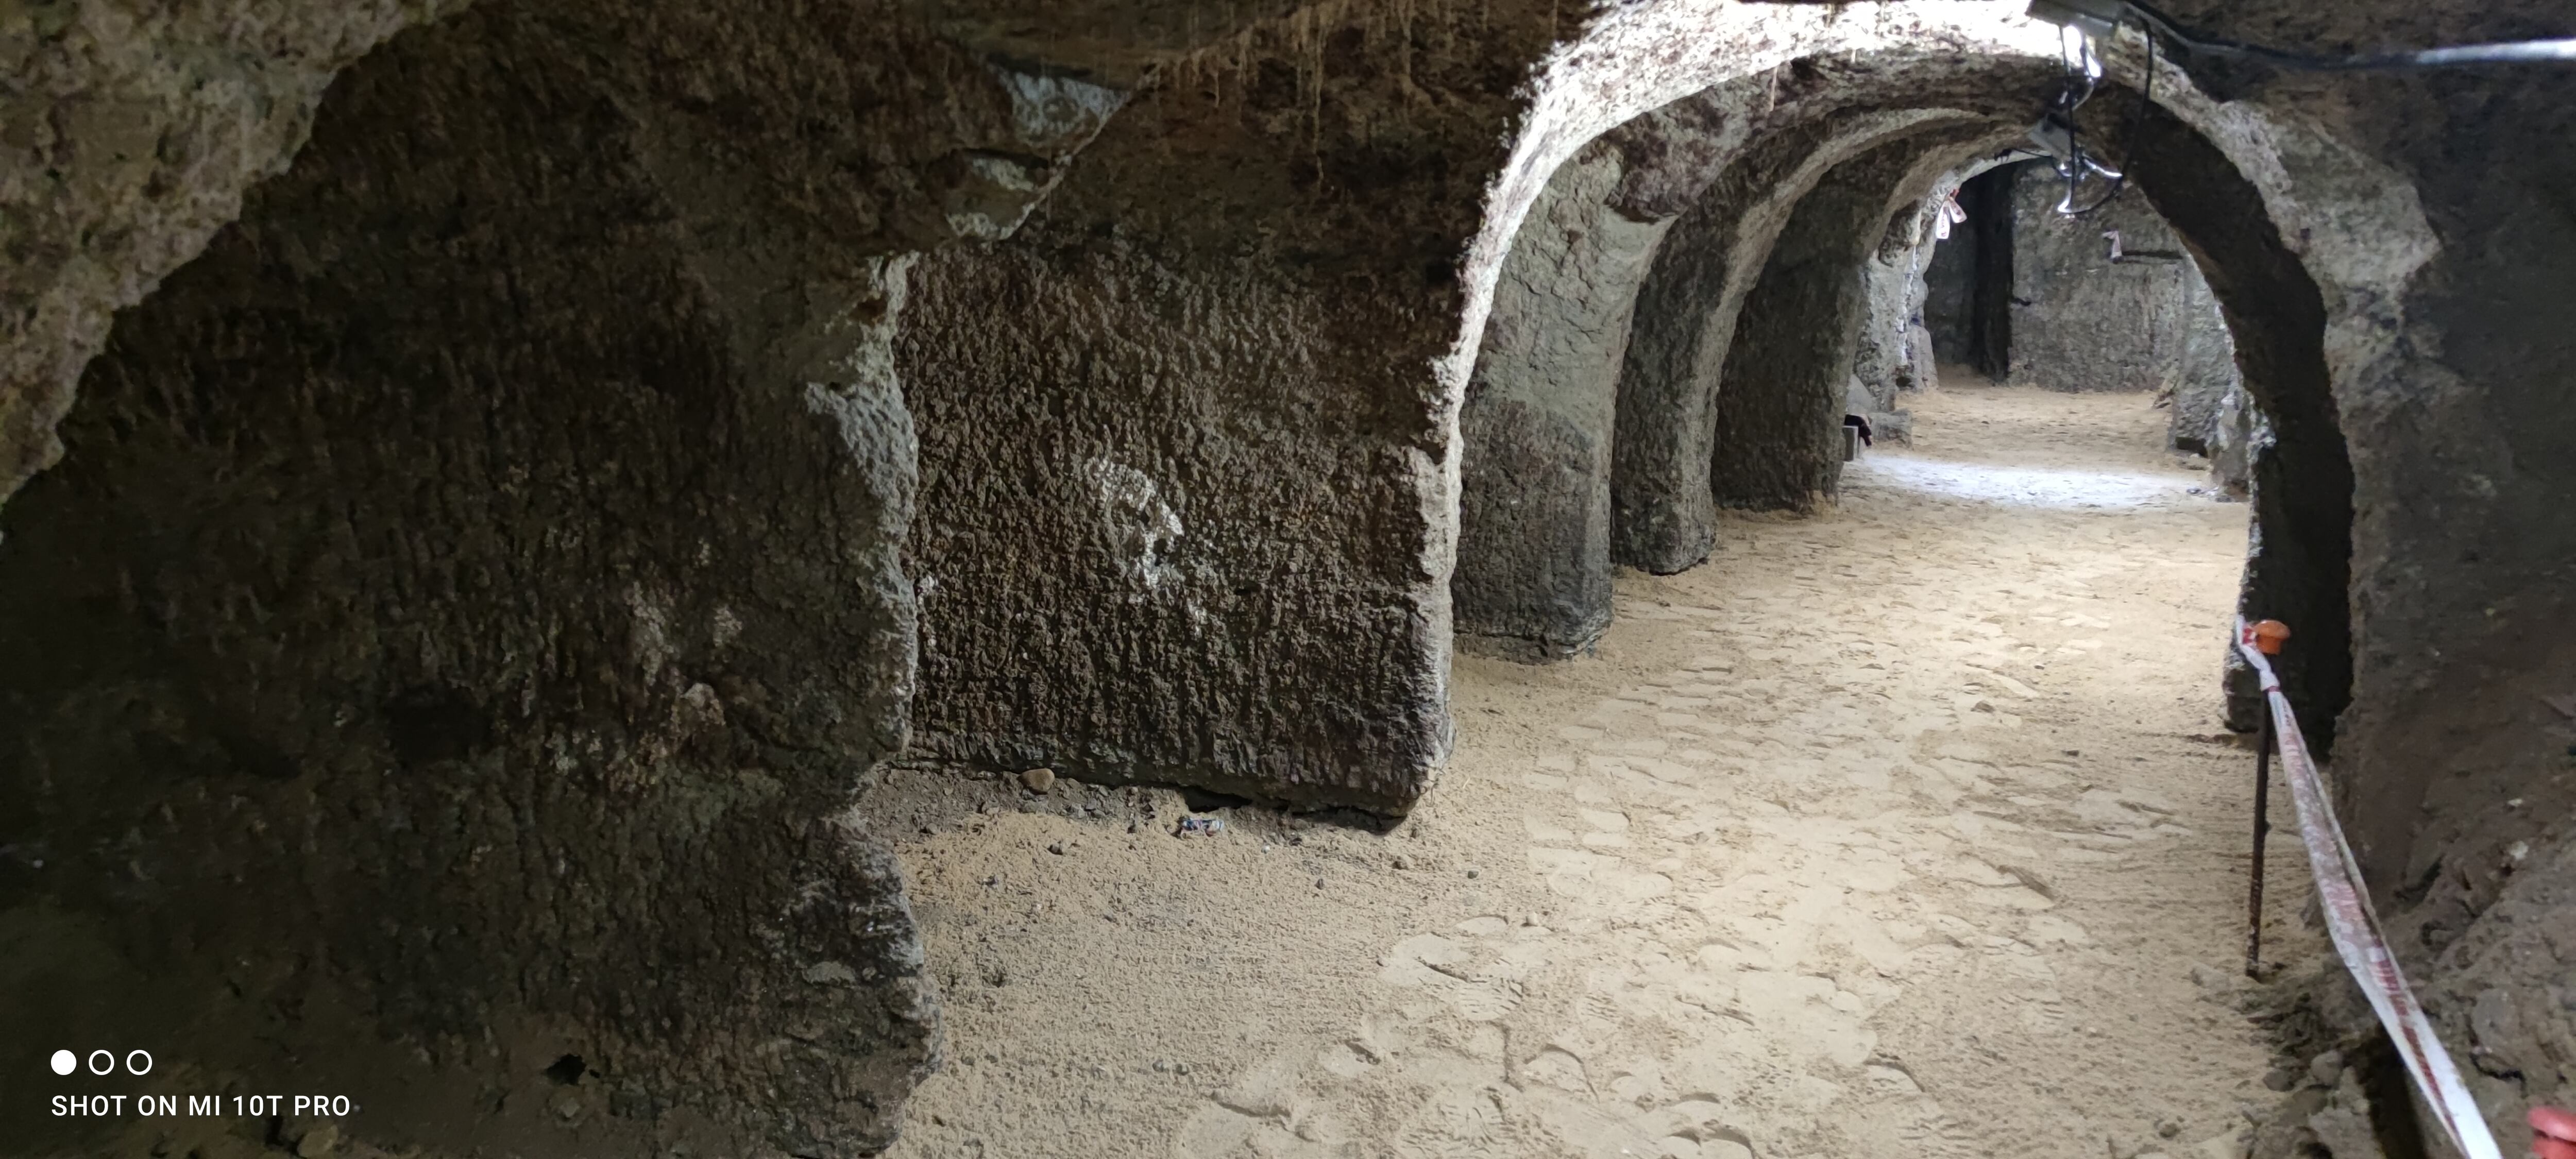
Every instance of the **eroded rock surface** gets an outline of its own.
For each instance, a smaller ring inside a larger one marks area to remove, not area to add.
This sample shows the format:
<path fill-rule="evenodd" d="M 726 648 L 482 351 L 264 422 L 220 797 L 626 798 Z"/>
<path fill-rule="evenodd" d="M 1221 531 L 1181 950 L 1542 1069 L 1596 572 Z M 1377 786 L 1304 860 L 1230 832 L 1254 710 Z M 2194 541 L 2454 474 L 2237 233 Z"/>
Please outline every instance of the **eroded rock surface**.
<path fill-rule="evenodd" d="M 2012 349 L 2009 382 L 2060 390 L 2149 392 L 2175 388 L 2182 379 L 2193 323 L 2193 299 L 2206 299 L 2200 276 L 2177 238 L 2144 197 L 2131 189 L 2082 217 L 2058 212 L 2067 195 L 2063 182 L 2047 164 L 2015 168 Z M 2102 197 L 2098 188 L 2088 187 L 2082 198 Z"/>
<path fill-rule="evenodd" d="M 1838 163 L 1941 117 L 2024 103 L 2046 83 L 2047 71 L 2035 60 L 1988 60 L 1973 80 L 1952 89 L 1927 90 L 1927 62 L 1827 59 L 1800 61 L 1740 94 L 1752 109 L 1763 110 L 1750 145 L 1669 230 L 1640 289 L 1620 384 L 1613 485 L 1613 553 L 1618 562 L 1661 574 L 1695 565 L 1714 547 L 1715 489 L 1710 473 L 1716 454 L 1720 386 L 1744 301 L 1799 200 Z M 1826 341 L 1842 342 L 1831 319 L 1811 320 Z M 1881 236 L 1884 221 L 1868 226 L 1869 242 Z"/>
<path fill-rule="evenodd" d="M 1868 284 L 1863 266 L 1899 210 L 1920 200 L 1944 172 L 2010 138 L 2013 127 L 1962 113 L 1926 120 L 1842 163 L 1800 201 L 1745 299 L 1719 385 L 1711 478 L 1715 502 L 1724 507 L 1811 512 L 1835 493 L 1844 451 L 1842 417 L 1847 411 L 1847 383 L 1867 310 Z"/>
<path fill-rule="evenodd" d="M 573 0 L 313 6 L 245 0 L 166 11 L 97 0 L 0 12 L 0 260 L 0 905 L 15 1041 L 164 1043 L 172 1083 L 391 1075 L 375 1141 L 396 1149 L 858 1155 L 882 1146 L 937 1039 L 898 876 L 845 803 L 872 764 L 896 751 L 1400 812 L 1426 791 L 1447 747 L 1454 561 L 1499 541 L 1506 566 L 1457 578 L 1508 638 L 1575 649 L 1606 610 L 1608 559 L 1670 572 L 1708 555 L 1719 501 L 1802 510 L 1833 490 L 1832 408 L 1924 377 L 1909 285 L 1885 289 L 1942 151 L 2027 124 L 2058 70 L 2009 6 L 1488 3 L 1386 8 L 1144 0 L 640 7 Z M 2258 529 L 2241 608 L 2294 623 L 2283 672 L 2313 740 L 2333 742 L 2349 828 L 2498 1116 L 2564 1088 L 2563 948 L 2525 934 L 2563 908 L 2563 833 L 2523 815 L 2560 776 L 2555 719 L 2514 716 L 2573 694 L 2556 640 L 2575 538 L 2566 379 L 2568 73 L 2511 69 L 2417 77 L 2267 77 L 2187 58 L 2144 113 L 2115 85 L 2086 112 L 2201 270 L 2233 334 L 2245 400 L 2227 420 L 2218 360 L 2173 362 L 2189 438 L 2211 396 L 2250 484 Z M 2561 33 L 2548 5 L 2175 3 L 2182 21 L 2311 51 Z M 9 1123 L 33 1154 L 88 1154 L 132 1142 L 95 1123 Z"/>
<path fill-rule="evenodd" d="M 2248 442 L 2247 416 L 2242 397 L 2242 376 L 2236 364 L 2233 339 L 2226 327 L 2224 315 L 2195 269 L 2186 284 L 2184 348 L 2178 378 L 2170 387 L 2171 411 L 2167 443 L 2176 449 L 2213 458 L 2213 481 L 2241 499 L 2245 485 L 2243 466 L 2230 469 L 2216 463 L 2221 448 Z"/>
<path fill-rule="evenodd" d="M 297 0 L 248 0 L 184 7 L 104 1 L 14 6 L 0 14 L 0 75 L 10 77 L 0 125 L 0 248 L 11 275 L 0 283 L 0 502 L 62 453 L 53 428 L 70 409 L 81 369 L 103 344 L 114 312 L 135 303 L 238 213 L 249 186 L 281 170 L 305 138 L 317 102 L 337 71 L 398 31 L 460 9 L 466 0 L 373 0 L 328 6 Z"/>
<path fill-rule="evenodd" d="M 913 591 L 896 558 L 913 513 L 914 437 L 889 351 L 912 250 L 1009 232 L 1122 99 L 1115 89 L 1018 71 L 884 12 L 491 3 L 396 36 L 333 81 L 308 146 L 156 294 L 122 314 L 61 433 L 72 453 L 0 514 L 0 720 L 9 970 L 28 999 L 7 1011 L 11 1040 L 150 1044 L 169 1082 L 329 1088 L 372 1104 L 357 1141 L 455 1154 L 492 1146 L 856 1156 L 892 1139 L 904 1095 L 937 1054 L 937 1023 L 898 869 L 845 806 L 860 776 L 903 744 L 915 661 Z M 151 197 L 223 199 L 260 160 L 242 144 L 203 172 L 139 172 L 142 214 L 113 283 L 129 287 L 187 231 Z M 32 1154 L 96 1153 L 131 1123 L 52 1118 L 11 1127 Z"/>
<path fill-rule="evenodd" d="M 1612 195 L 1644 184 L 1652 163 L 1632 169 L 1628 157 L 1651 146 L 1613 147 L 1606 141 L 1563 166 L 1522 228 L 1505 269 L 1460 420 L 1463 462 L 1459 563 L 1452 584 L 1462 644 L 1532 659 L 1568 656 L 1587 650 L 1607 627 L 1611 612 L 1609 475 L 1617 377 L 1638 282 L 1671 217 L 1636 218 L 1612 205 Z M 1645 137 L 1644 125 L 1615 132 L 1612 139 Z M 1670 147 L 1688 150 L 1697 138 L 1686 138 Z"/>

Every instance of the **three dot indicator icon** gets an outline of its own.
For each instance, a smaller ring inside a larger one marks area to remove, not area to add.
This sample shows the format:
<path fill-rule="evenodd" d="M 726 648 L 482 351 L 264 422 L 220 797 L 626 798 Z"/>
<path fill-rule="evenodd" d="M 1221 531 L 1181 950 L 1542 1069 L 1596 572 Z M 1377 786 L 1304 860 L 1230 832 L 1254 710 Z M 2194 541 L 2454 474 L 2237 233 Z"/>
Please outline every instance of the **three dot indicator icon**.
<path fill-rule="evenodd" d="M 115 1052 L 107 1050 L 94 1050 L 86 1058 L 86 1069 L 93 1075 L 104 1076 L 118 1073 L 119 1059 Z M 53 1072 L 60 1076 L 70 1076 L 83 1066 L 83 1058 L 70 1050 L 57 1050 L 49 1057 Z M 148 1051 L 136 1050 L 124 1055 L 123 1064 L 125 1073 L 138 1077 L 150 1074 L 155 1061 Z"/>

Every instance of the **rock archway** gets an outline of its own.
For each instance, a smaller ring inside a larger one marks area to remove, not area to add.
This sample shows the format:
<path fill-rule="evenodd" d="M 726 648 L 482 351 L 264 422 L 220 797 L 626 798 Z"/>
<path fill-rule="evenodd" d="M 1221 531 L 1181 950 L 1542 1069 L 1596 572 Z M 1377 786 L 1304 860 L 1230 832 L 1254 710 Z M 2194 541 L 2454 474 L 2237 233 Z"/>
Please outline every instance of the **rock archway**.
<path fill-rule="evenodd" d="M 1864 263 L 1890 230 L 1911 227 L 1911 211 L 1902 226 L 1891 222 L 1901 209 L 1915 209 L 1943 174 L 1967 159 L 2021 135 L 2022 127 L 1985 118 L 1945 118 L 1843 163 L 1800 200 L 1745 295 L 1716 393 L 1710 482 L 1719 506 L 1809 512 L 1834 493 L 1843 453 L 1840 427 L 1868 298 Z"/>
<path fill-rule="evenodd" d="M 1674 3 L 1604 11 L 1582 27 L 1545 4 L 1426 10 L 1410 20 L 1258 35 L 1131 103 L 1024 231 L 1005 244 L 952 250 L 921 268 L 901 366 L 924 420 L 926 499 L 912 549 L 929 595 L 919 745 L 926 756 L 996 769 L 1049 764 L 1093 779 L 1179 782 L 1268 799 L 1401 811 L 1428 788 L 1447 750 L 1460 404 L 1514 234 L 1563 160 L 1618 123 L 1726 81 L 1738 108 L 1754 108 L 1793 59 L 1913 43 L 1996 52 L 2030 30 L 1986 12 L 1897 5 L 1873 22 L 1726 3 Z M 1621 197 L 1686 201 L 1688 159 L 1676 159 L 1672 190 L 1633 189 Z M 1714 127 L 1708 144 L 1731 150 L 1741 125 Z M 1667 51 L 1682 41 L 1728 46 L 1705 54 Z"/>
<path fill-rule="evenodd" d="M 1840 65 L 1805 61 L 1791 80 L 1792 96 L 1729 149 L 1708 128 L 1680 138 L 1701 148 L 1698 203 L 1676 221 L 1634 238 L 1599 226 L 1600 210 L 1545 228 L 1568 210 L 1552 203 L 1526 251 L 1529 265 L 1581 271 L 1533 294 L 1530 273 L 1514 279 L 1476 379 L 1520 428 L 1484 427 L 1471 404 L 1468 432 L 1488 437 L 1493 475 L 1476 474 L 1479 443 L 1469 442 L 1470 489 L 1461 502 L 1469 537 L 1460 572 L 1463 627 L 1518 655 L 1563 655 L 1580 649 L 1607 623 L 1610 561 L 1668 573 L 1706 558 L 1718 505 L 1804 510 L 1830 491 L 1840 448 L 1828 445 L 1847 374 L 1861 359 L 1855 336 L 1872 294 L 1862 266 L 1892 232 L 1893 204 L 1857 225 L 1861 196 L 1836 213 L 1811 191 L 1832 174 L 1858 181 L 1846 159 L 1939 124 L 1942 103 L 1989 109 L 1999 126 L 2044 102 L 2056 62 L 2003 58 L 1968 70 L 1901 57 Z M 2194 247 L 2204 262 L 2233 260 L 2259 291 L 2233 287 L 2235 326 L 2266 330 L 2246 359 L 2255 399 L 2286 422 L 2257 505 L 2271 534 L 2249 558 L 2247 608 L 2315 624 L 2284 670 L 2321 744 L 2345 701 L 2349 647 L 2342 610 L 2350 515 L 2338 506 L 2350 485 L 2322 354 L 2326 326 L 2313 280 L 2279 244 L 2259 241 L 2271 210 L 2239 164 L 2261 171 L 2280 162 L 2255 150 L 2230 156 L 2169 109 L 2135 119 L 2135 96 L 2111 95 L 2092 111 L 2095 132 L 2119 140 L 2136 127 L 2142 186 L 2157 205 L 2228 241 Z M 1585 374 L 1554 362 L 1598 363 L 1603 349 L 1622 353 L 1613 453 L 1608 454 L 1607 529 L 1600 528 L 1602 450 L 1569 436 L 1597 406 Z M 1799 212 L 1813 213 L 1819 260 L 1798 243 L 1780 264 L 1773 250 Z M 1606 146 L 1561 172 L 1569 194 L 1613 162 Z M 1549 398 L 1560 398 L 1552 442 L 1527 417 Z M 2201 102 L 2178 73 L 2163 78 L 2168 98 Z M 1644 119 L 1620 132 L 1656 140 L 1672 131 Z M 1642 284 L 1601 277 L 1599 270 L 1643 268 Z M 1554 395 L 1516 387 L 1523 379 L 1549 383 Z M 1903 186 L 1909 199 L 1930 192 L 1928 181 Z M 1982 142 L 1990 148 L 2017 134 L 1996 130 Z M 1872 92 L 1895 108 L 1868 112 Z M 1698 124 L 1723 123 L 1723 115 L 1700 111 Z M 1625 255 L 1650 248 L 1651 264 Z"/>
<path fill-rule="evenodd" d="M 2349 701 L 2351 639 L 2349 625 L 2352 472 L 2326 360 L 2327 314 L 2316 281 L 2283 243 L 2262 205 L 2262 193 L 2208 140 L 2161 108 L 2139 118 L 2127 155 L 2143 194 L 2190 247 L 2230 323 L 2246 389 L 2272 424 L 2273 444 L 2254 457 L 2254 532 L 2241 604 L 2248 618 L 2277 618 L 2299 626 L 2278 667 L 2284 683 L 2318 751 L 2330 753 L 2335 720 Z M 2131 96 L 2106 104 L 2133 112 L 2139 103 Z"/>
<path fill-rule="evenodd" d="M 1781 403 L 1782 423 L 1735 423 L 1727 463 L 1795 462 L 1741 496 L 1792 505 L 1830 486 L 1832 464 L 1798 443 L 1848 330 L 1850 266 L 1930 173 L 2051 83 L 2050 35 L 2009 4 L 1337 4 L 1161 2 L 636 6 L 538 0 L 312 9 L 288 0 L 231 0 L 129 23 L 98 4 L 0 17 L 31 97 L 0 111 L 9 212 L 0 306 L 0 891 L 13 1041 L 165 1043 L 172 1076 L 316 1086 L 323 1075 L 380 1074 L 381 1142 L 450 1153 L 560 1137 L 583 1149 L 862 1154 L 883 1145 L 938 1039 L 897 872 L 869 840 L 851 790 L 895 753 L 1401 813 L 1429 789 L 1445 750 L 1464 404 L 1480 349 L 1585 366 L 1588 446 L 1470 417 L 1586 487 L 1551 492 L 1578 590 L 1517 637 L 1562 652 L 1591 630 L 1607 558 L 1668 571 L 1706 554 L 1725 404 Z M 2430 947 L 2469 938 L 2463 982 L 2537 996 L 2487 909 L 2548 900 L 2515 866 L 2566 844 L 2528 805 L 2553 798 L 2538 707 L 2558 703 L 2567 559 L 2563 311 L 2545 291 L 2575 251 L 2560 203 L 2565 78 L 2295 81 L 2214 101 L 2169 67 L 2134 135 L 2116 94 L 2092 112 L 2209 270 L 2282 441 L 2264 465 L 2246 607 L 2296 620 L 2295 692 L 2314 729 L 2333 727 L 2364 862 Z M 2429 42 L 2529 34 L 2538 16 L 2380 2 L 2326 13 L 2185 1 L 2177 15 L 2250 36 Z M 1552 230 L 1580 291 L 1550 305 L 1512 246 Z M 112 1144 L 86 1123 L 7 1121 L 37 1152 L 96 1153 Z M 1600 403 L 1610 351 L 1664 368 Z M 1863 76 L 1877 52 L 1915 60 L 1916 92 Z M 1713 122 L 1674 102 L 1716 89 L 1732 113 Z M 2506 738 L 2462 746 L 2433 708 Z M 1778 342 L 1814 314 L 1828 342 Z"/>
<path fill-rule="evenodd" d="M 1970 107 L 2038 101 L 2053 65 L 2008 56 L 1965 65 L 1890 51 L 1809 59 L 1717 86 L 1622 125 L 1558 172 L 1508 258 L 1463 410 L 1462 538 L 1455 590 L 1461 636 L 1513 656 L 1562 656 L 1583 650 L 1608 622 L 1611 560 L 1673 519 L 1613 505 L 1614 442 L 1622 448 L 1634 490 L 1661 486 L 1678 496 L 1706 491 L 1716 369 L 1732 319 L 1761 257 L 1801 195 L 1835 164 L 1889 139 L 1973 112 L 1893 108 L 1960 92 Z M 1643 365 L 1637 384 L 1629 385 L 1622 367 Z"/>
<path fill-rule="evenodd" d="M 223 42 L 256 85 L 190 87 L 209 30 L 189 22 L 37 28 L 64 109 L 69 112 L 33 255 L 96 251 L 29 270 L 40 300 L 0 387 L 11 486 L 53 457 L 57 423 L 72 456 L 9 503 L 0 567 L 13 665 L 7 688 L 9 857 L 46 871 L 12 883 L 12 971 L 47 999 L 12 1011 L 12 1038 L 161 1042 L 172 1074 L 306 1076 L 363 1070 L 406 1092 L 368 1126 L 388 1146 L 495 1147 L 571 1126 L 593 1146 L 858 1154 L 883 1145 L 937 1038 L 898 875 L 845 806 L 856 782 L 906 741 L 917 637 L 914 588 L 899 555 L 914 509 L 913 422 L 891 358 L 915 253 L 1010 235 L 1105 123 L 1131 124 L 1061 216 L 1176 244 L 1188 271 L 1277 189 L 1248 178 L 1214 219 L 1178 191 L 1225 195 L 1225 157 L 1315 179 L 1307 236 L 1199 271 L 1329 305 L 1309 326 L 1347 329 L 1358 504 L 1317 525 L 1307 546 L 1386 570 L 1271 606 L 1401 661 L 1353 670 L 1270 656 L 1302 682 L 1373 672 L 1325 723 L 1387 738 L 1355 776 L 1327 784 L 1257 731 L 1248 764 L 1135 765 L 1134 773 L 1400 810 L 1426 782 L 1444 736 L 1449 396 L 1439 369 L 1500 254 L 1478 258 L 1488 186 L 1514 217 L 1512 182 L 1582 118 L 1775 57 L 1631 63 L 1676 27 L 1722 32 L 1752 23 L 1734 4 L 1670 5 L 1578 23 L 1532 5 L 1394 20 L 1288 6 L 1115 5 L 1064 11 L 609 7 L 528 2 L 318 18 L 272 6 L 272 42 Z M 1085 457 L 1149 576 L 1167 525 L 1152 492 Z M 1294 365 L 1298 327 L 1255 326 L 1223 359 Z M 1228 144 L 1192 164 L 1168 159 L 1224 120 L 1209 105 L 1261 95 Z M 1788 42 L 1817 48 L 1891 34 L 1798 14 Z M 1131 675 L 1219 649 L 1186 632 L 1132 654 Z M 1319 137 L 1320 97 L 1355 59 L 1371 79 L 1338 95 L 1341 137 Z M 50 1122 L 37 1147 L 90 1148 L 95 1124 Z M 1150 704 L 1127 721 L 1140 753 L 1172 718 Z M 970 337 L 935 293 L 923 330 Z M 1444 83 L 1469 101 L 1423 105 L 1406 94 Z M 1224 470 L 1281 484 L 1290 476 L 1257 459 Z M 1416 231 L 1383 246 L 1386 204 Z M 1414 385 L 1373 397 L 1388 365 Z M 1157 101 L 1118 112 L 1153 77 Z"/>
<path fill-rule="evenodd" d="M 12 1040 L 149 1045 L 166 1074 L 340 1091 L 364 1074 L 370 1138 L 385 1147 L 518 1148 L 575 1131 L 591 1149 L 838 1155 L 875 1152 L 894 1137 L 904 1096 L 937 1056 L 937 1023 L 898 869 L 846 808 L 861 775 L 903 746 L 916 647 L 912 588 L 897 559 L 914 510 L 913 428 L 888 356 L 914 252 L 1012 230 L 1125 97 L 1112 85 L 1012 64 L 886 8 L 496 3 L 395 34 L 334 79 L 292 164 L 117 324 L 83 367 L 79 326 L 60 327 L 82 394 L 59 428 L 69 456 L 8 500 L 0 562 L 0 797 L 8 828 Z M 11 473 L 38 462 L 65 384 L 10 364 Z M 38 1151 L 99 1152 L 117 1124 L 52 1118 L 10 1131 Z M 186 194 L 220 200 L 246 175 L 172 167 Z M 43 301 L 96 305 L 100 288 L 66 274 Z M 137 222 L 179 248 L 201 218 Z"/>

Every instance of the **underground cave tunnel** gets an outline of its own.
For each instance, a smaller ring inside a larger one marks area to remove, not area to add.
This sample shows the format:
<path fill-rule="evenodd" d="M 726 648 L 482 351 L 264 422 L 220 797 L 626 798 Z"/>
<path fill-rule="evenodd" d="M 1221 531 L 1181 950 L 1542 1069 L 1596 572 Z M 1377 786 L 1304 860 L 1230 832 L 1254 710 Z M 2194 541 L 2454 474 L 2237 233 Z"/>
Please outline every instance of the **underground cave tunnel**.
<path fill-rule="evenodd" d="M 0 758 L 1 1155 L 64 1156 L 1836 1156 L 2415 1157 L 2450 1147 L 2327 936 L 2277 765 L 2260 968 L 2243 966 L 2260 688 L 2230 644 L 2237 615 L 2291 624 L 2279 677 L 2390 943 L 2482 1122 L 2516 1154 L 2532 1107 L 2576 1104 L 2576 639 L 2569 618 L 2574 140 L 2566 13 L 2541 1 L 2300 3 L 1112 0 L 146 4 L 81 0 L 1 10 Z"/>

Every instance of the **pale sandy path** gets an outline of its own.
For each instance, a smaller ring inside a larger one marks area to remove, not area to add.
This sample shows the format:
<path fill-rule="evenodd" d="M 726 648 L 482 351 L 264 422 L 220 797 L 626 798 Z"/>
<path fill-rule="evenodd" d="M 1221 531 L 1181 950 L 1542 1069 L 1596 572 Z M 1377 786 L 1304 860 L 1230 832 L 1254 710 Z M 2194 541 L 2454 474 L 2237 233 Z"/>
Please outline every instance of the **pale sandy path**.
<path fill-rule="evenodd" d="M 1250 1156 L 2095 1157 L 2224 1155 L 2270 1060 L 2253 1027 L 2193 981 L 2195 963 L 2231 967 L 2240 951 L 2248 754 L 2219 738 L 2213 682 L 2244 538 L 2244 510 L 2187 493 L 2201 481 L 2155 451 L 2164 416 L 2139 399 L 1963 389 L 1918 401 L 1918 450 L 1876 454 L 1849 475 L 1840 511 L 1811 521 L 1730 520 L 1717 559 L 1681 577 L 1623 577 L 1618 621 L 1597 658 L 1544 668 L 1462 659 L 1458 674 L 1459 754 L 1437 792 L 1392 836 L 1235 808 L 1221 837 L 1173 837 L 1174 795 L 1062 785 L 1045 796 L 932 771 L 898 774 L 877 795 L 918 820 L 901 846 L 946 1004 L 953 1063 L 921 1088 L 895 1156 Z M 2276 856 L 2273 913 L 2295 914 L 2299 864 Z"/>

